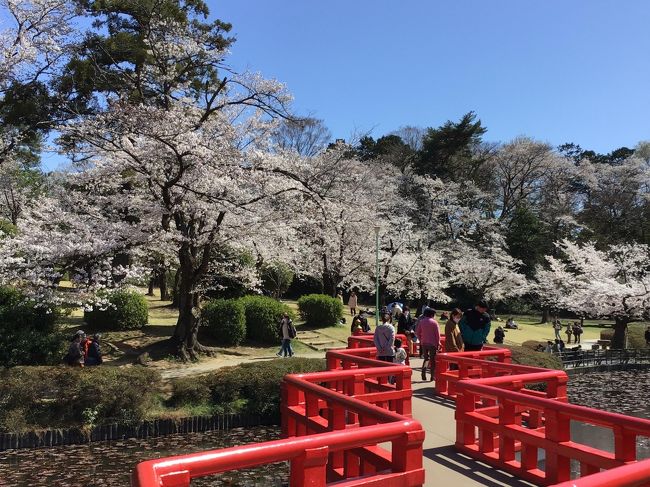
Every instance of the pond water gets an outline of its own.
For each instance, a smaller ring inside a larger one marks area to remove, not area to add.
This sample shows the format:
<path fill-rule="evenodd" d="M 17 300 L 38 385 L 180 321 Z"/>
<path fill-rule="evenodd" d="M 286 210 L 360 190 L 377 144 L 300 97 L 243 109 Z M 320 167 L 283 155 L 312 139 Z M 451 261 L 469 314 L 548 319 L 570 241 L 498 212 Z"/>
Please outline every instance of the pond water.
<path fill-rule="evenodd" d="M 631 370 L 629 371 L 603 372 L 591 372 L 573 376 L 569 379 L 568 388 L 568 394 L 571 403 L 642 418 L 650 419 L 650 370 Z M 572 439 L 606 451 L 613 452 L 614 439 L 611 430 L 604 429 L 599 427 L 572 422 Z M 637 438 L 637 458 L 650 458 L 650 438 Z"/>
<path fill-rule="evenodd" d="M 151 439 L 134 439 L 37 449 L 25 449 L 0 452 L 0 487 L 81 486 L 88 487 L 111 486 L 128 486 L 130 473 L 134 466 L 141 461 L 172 455 L 185 454 L 255 442 L 279 439 L 279 429 L 274 427 L 251 427 L 222 431 L 168 436 Z M 289 467 L 287 463 L 279 463 L 252 469 L 231 472 L 193 481 L 192 487 L 223 486 L 280 486 L 287 483 Z"/>
<path fill-rule="evenodd" d="M 38 449 L 26 449 L 0 452 L 0 487 L 28 487 L 80 485 L 87 487 L 112 486 L 128 486 L 130 472 L 138 462 L 159 457 L 190 453 L 279 438 L 279 429 L 274 427 L 251 427 L 224 431 L 168 436 L 145 440 L 135 439 Z M 568 390 L 570 402 L 609 411 L 650 419 L 650 371 L 623 371 L 617 372 L 589 373 L 570 377 Z M 286 462 L 252 469 L 232 472 L 193 481 L 192 486 L 277 486 L 286 485 L 289 468 Z M 606 451 L 613 451 L 613 436 L 610 431 L 598 427 L 572 422 L 572 439 Z M 638 458 L 650 458 L 650 439 L 642 438 L 638 440 Z M 577 476 L 578 465 L 574 464 L 572 469 Z M 539 463 L 542 468 L 544 461 L 542 456 Z"/>

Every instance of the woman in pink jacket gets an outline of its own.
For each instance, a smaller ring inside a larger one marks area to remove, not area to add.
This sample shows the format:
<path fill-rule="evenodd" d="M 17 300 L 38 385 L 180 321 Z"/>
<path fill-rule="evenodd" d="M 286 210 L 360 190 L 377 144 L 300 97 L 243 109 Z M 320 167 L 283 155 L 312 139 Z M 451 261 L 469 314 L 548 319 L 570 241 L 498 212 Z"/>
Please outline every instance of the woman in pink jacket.
<path fill-rule="evenodd" d="M 434 381 L 435 356 L 438 350 L 440 343 L 440 337 L 439 326 L 437 322 L 434 318 L 436 312 L 431 308 L 427 308 L 424 312 L 424 316 L 417 322 L 416 335 L 418 337 L 423 355 L 422 374 L 422 380 L 426 380 L 427 361 L 431 376 L 430 380 Z"/>

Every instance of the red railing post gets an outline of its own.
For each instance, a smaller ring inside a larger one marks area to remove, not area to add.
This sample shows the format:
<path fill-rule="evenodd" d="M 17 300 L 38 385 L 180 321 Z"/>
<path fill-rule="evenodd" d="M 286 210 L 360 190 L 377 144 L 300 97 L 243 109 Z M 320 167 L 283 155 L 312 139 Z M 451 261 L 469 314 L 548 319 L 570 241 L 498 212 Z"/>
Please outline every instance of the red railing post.
<path fill-rule="evenodd" d="M 562 455 L 557 451 L 557 444 L 570 441 L 571 436 L 570 425 L 570 418 L 566 416 L 556 409 L 546 408 L 544 412 L 545 424 L 545 431 L 546 439 L 551 441 L 555 446 L 546 449 L 546 466 L 545 468 L 546 480 L 550 483 L 564 482 L 570 479 L 570 458 Z"/>
<path fill-rule="evenodd" d="M 504 398 L 499 398 L 499 424 L 504 427 L 512 425 L 516 423 L 516 418 L 515 407 L 515 403 Z M 509 462 L 515 459 L 515 443 L 514 438 L 502 434 L 499 435 L 499 458 L 501 462 Z"/>
<path fill-rule="evenodd" d="M 346 426 L 345 410 L 340 406 L 336 404 L 329 408 L 328 428 L 330 431 L 345 430 Z M 331 453 L 329 462 L 331 468 L 336 469 L 344 467 L 344 452 L 340 451 Z"/>
<path fill-rule="evenodd" d="M 461 390 L 457 393 L 455 419 L 456 417 L 456 446 L 465 447 L 475 444 L 476 440 L 474 425 L 467 419 L 467 413 L 473 412 L 475 409 L 475 399 L 474 394 L 466 390 Z"/>
<path fill-rule="evenodd" d="M 636 435 L 624 427 L 617 425 L 614 429 L 615 458 L 620 461 L 626 463 L 636 460 Z"/>
<path fill-rule="evenodd" d="M 435 358 L 436 364 L 434 373 L 435 375 L 435 387 L 436 393 L 441 394 L 446 394 L 448 389 L 447 385 L 447 381 L 445 375 L 449 369 L 449 363 L 446 359 L 447 357 L 446 353 L 438 353 Z"/>
<path fill-rule="evenodd" d="M 409 417 L 412 417 L 412 396 L 410 393 L 396 401 L 396 413 Z M 400 374 L 396 376 L 396 390 L 405 391 L 411 391 L 412 369 L 406 369 Z"/>
<path fill-rule="evenodd" d="M 416 470 L 422 468 L 423 460 L 423 456 L 422 447 L 425 435 L 424 431 L 420 430 L 418 431 L 406 432 L 397 439 L 392 441 L 392 466 L 394 471 L 403 472 Z"/>
<path fill-rule="evenodd" d="M 291 487 L 325 487 L 326 483 L 326 469 L 329 447 L 321 447 L 319 448 L 305 450 L 301 455 L 291 460 L 290 475 L 290 483 Z"/>

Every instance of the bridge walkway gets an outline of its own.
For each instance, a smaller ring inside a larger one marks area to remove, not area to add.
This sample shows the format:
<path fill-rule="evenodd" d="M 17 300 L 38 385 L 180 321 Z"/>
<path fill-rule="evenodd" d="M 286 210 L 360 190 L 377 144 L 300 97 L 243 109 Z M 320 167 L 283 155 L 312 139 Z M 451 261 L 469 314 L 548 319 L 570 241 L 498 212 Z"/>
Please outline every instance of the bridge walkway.
<path fill-rule="evenodd" d="M 412 411 L 414 419 L 418 420 L 426 431 L 426 435 L 423 447 L 423 463 L 426 470 L 426 481 L 425 486 L 438 487 L 500 487 L 509 486 L 526 487 L 536 485 L 519 479 L 506 472 L 499 470 L 456 451 L 454 447 L 455 437 L 454 401 L 435 396 L 433 382 L 422 381 L 420 377 L 421 360 L 415 358 L 410 361 L 414 367 L 412 381 L 413 396 Z"/>

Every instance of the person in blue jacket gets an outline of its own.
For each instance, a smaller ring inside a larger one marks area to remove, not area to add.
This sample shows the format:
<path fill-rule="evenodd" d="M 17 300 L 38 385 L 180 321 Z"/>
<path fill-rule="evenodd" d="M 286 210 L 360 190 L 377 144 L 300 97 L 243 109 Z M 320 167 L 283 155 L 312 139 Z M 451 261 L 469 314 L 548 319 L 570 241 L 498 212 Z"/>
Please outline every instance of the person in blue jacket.
<path fill-rule="evenodd" d="M 480 351 L 486 342 L 490 331 L 491 321 L 488 311 L 488 307 L 486 302 L 482 300 L 477 303 L 473 309 L 470 309 L 465 312 L 459 324 L 461 333 L 465 346 L 464 351 Z"/>

